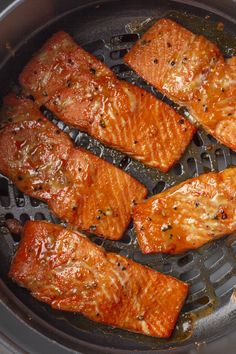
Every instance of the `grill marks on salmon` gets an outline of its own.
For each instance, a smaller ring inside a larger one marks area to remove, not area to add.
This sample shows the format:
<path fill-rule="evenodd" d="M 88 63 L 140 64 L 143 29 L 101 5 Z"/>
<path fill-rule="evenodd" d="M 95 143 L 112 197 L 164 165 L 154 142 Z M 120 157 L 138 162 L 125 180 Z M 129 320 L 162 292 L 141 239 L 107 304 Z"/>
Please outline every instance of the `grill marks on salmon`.
<path fill-rule="evenodd" d="M 54 213 L 61 219 L 66 221 L 70 226 L 112 239 L 120 239 L 130 220 L 133 204 L 145 197 L 147 192 L 146 188 L 126 173 L 92 154 L 80 148 L 75 148 L 69 137 L 44 117 L 32 101 L 28 99 L 18 99 L 14 94 L 5 97 L 3 108 L 0 114 L 2 125 L 0 132 L 0 171 L 10 178 L 22 192 L 46 202 Z"/>
<path fill-rule="evenodd" d="M 138 205 L 134 209 L 133 216 L 139 244 L 143 253 L 151 253 L 160 252 L 172 254 L 182 253 L 191 249 L 195 249 L 210 241 L 230 233 L 236 230 L 236 168 L 229 168 L 224 171 L 219 173 L 212 172 L 186 181 L 159 194 Z"/>
<path fill-rule="evenodd" d="M 178 103 L 186 106 L 197 121 L 209 132 L 217 139 L 232 149 L 236 150 L 236 115 L 235 111 L 236 103 L 236 61 L 235 57 L 225 60 L 222 56 L 218 48 L 212 43 L 202 36 L 195 35 L 178 24 L 168 19 L 161 19 L 154 24 L 142 37 L 126 55 L 124 59 L 138 74 L 159 90 Z"/>
<path fill-rule="evenodd" d="M 206 130 L 224 144 L 236 151 L 236 57 L 231 58 L 226 60 L 219 60 L 215 67 L 210 71 L 205 82 L 203 84 L 201 88 L 195 92 L 194 99 L 189 105 L 189 109 L 191 113 L 202 125 Z"/>
<path fill-rule="evenodd" d="M 145 266 L 138 264 L 127 258 L 113 253 L 106 253 L 102 248 L 95 245 L 82 235 L 78 233 L 60 226 L 41 221 L 28 221 L 24 228 L 21 242 L 12 263 L 9 275 L 18 284 L 28 289 L 35 298 L 48 304 L 55 309 L 66 311 L 79 312 L 93 321 L 152 336 L 167 337 L 171 335 L 188 291 L 188 285 L 174 278 L 159 273 Z"/>
<path fill-rule="evenodd" d="M 220 56 L 220 51 L 215 45 L 202 36 L 198 36 L 194 34 L 175 22 L 164 18 L 156 22 L 141 38 L 126 55 L 124 61 L 142 77 L 160 91 L 178 103 L 184 103 L 190 101 L 193 97 L 193 91 L 200 86 L 209 71 L 215 64 Z"/>
<path fill-rule="evenodd" d="M 128 154 L 148 165 L 159 168 L 163 172 L 168 171 L 175 162 L 180 158 L 196 130 L 193 126 L 170 107 L 146 91 L 125 81 L 118 80 L 110 69 L 104 64 L 75 44 L 68 34 L 60 32 L 53 36 L 26 66 L 20 76 L 20 82 L 27 93 L 34 96 L 38 105 L 43 104 L 66 123 L 82 130 L 104 143 Z M 174 133 L 175 139 L 171 138 Z"/>

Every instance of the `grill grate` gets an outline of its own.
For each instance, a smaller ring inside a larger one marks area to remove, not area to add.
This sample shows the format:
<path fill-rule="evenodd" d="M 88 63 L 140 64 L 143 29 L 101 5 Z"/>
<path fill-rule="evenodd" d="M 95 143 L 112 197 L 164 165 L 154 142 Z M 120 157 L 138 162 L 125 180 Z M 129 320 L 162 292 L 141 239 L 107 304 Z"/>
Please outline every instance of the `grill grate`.
<path fill-rule="evenodd" d="M 209 315 L 214 310 L 222 308 L 229 300 L 236 282 L 236 235 L 210 243 L 195 251 L 191 251 L 185 254 L 176 256 L 162 255 L 143 255 L 139 250 L 132 223 L 131 223 L 121 241 L 114 241 L 104 240 L 93 235 L 89 235 L 95 243 L 103 246 L 109 251 L 114 251 L 138 261 L 166 274 L 173 275 L 190 284 L 190 292 L 182 314 L 194 313 L 196 334 L 198 330 L 198 324 L 203 316 Z M 196 134 L 181 160 L 174 166 L 168 174 L 162 173 L 155 169 L 147 167 L 120 152 L 111 149 L 92 139 L 86 134 L 70 128 L 57 119 L 43 107 L 42 112 L 61 129 L 69 134 L 76 144 L 85 148 L 121 168 L 144 184 L 148 188 L 149 196 L 160 192 L 175 184 L 192 177 L 210 171 L 219 171 L 231 165 L 236 165 L 236 153 L 220 144 L 212 137 L 200 129 Z M 129 24 L 111 36 L 107 34 L 101 39 L 87 42 L 83 47 L 102 60 L 113 69 L 119 78 L 128 80 L 150 91 L 159 98 L 163 98 L 161 94 L 148 85 L 125 65 L 122 59 L 127 51 L 139 37 L 144 28 L 137 25 L 143 23 L 147 26 L 151 23 L 150 19 L 142 19 L 142 22 L 136 22 L 136 30 Z M 0 212 L 1 218 L 18 218 L 23 225 L 28 219 L 47 220 L 54 222 L 59 222 L 50 212 L 46 205 L 21 193 L 8 179 L 0 174 Z M 86 326 L 77 320 L 81 315 L 61 314 L 47 308 L 43 304 L 31 305 L 35 300 L 27 298 L 27 302 L 34 310 L 37 305 L 41 315 L 44 316 L 46 310 L 55 320 L 55 312 L 59 328 L 65 326 L 65 322 L 75 331 L 79 329 L 85 332 L 96 333 L 97 335 L 106 333 L 107 337 L 111 333 L 111 329 L 96 324 L 92 324 L 85 320 Z M 5 257 L 3 261 L 8 263 L 19 241 L 16 237 L 11 239 L 9 234 L 3 233 L 0 242 L 0 249 Z M 124 338 L 134 339 L 140 343 L 150 346 L 154 343 L 152 339 L 120 331 L 116 329 L 111 334 L 121 333 Z M 155 346 L 166 346 L 163 341 L 155 339 Z M 173 343 L 180 338 L 178 330 L 171 341 Z M 20 296 L 24 301 L 28 295 L 21 289 Z M 179 322 L 184 321 L 184 314 Z M 185 339 L 190 335 L 186 333 Z M 126 33 L 132 31 L 136 33 Z"/>

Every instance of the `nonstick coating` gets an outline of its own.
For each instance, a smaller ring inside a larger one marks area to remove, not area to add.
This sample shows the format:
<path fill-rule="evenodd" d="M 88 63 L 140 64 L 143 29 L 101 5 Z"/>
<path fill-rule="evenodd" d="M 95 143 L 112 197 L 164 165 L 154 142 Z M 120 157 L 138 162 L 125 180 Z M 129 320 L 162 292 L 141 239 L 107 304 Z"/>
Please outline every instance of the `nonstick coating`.
<path fill-rule="evenodd" d="M 190 293 L 174 335 L 170 340 L 162 340 L 132 333 L 94 323 L 77 314 L 66 313 L 53 310 L 46 305 L 37 301 L 25 290 L 13 284 L 7 276 L 10 261 L 20 239 L 13 239 L 5 229 L 1 227 L 0 248 L 0 268 L 2 279 L 0 286 L 0 294 L 9 307 L 13 308 L 17 315 L 48 336 L 76 350 L 81 349 L 81 340 L 85 342 L 83 352 L 98 353 L 126 352 L 134 350 L 147 352 L 176 347 L 175 353 L 194 353 L 193 348 L 204 342 L 210 341 L 231 331 L 236 323 L 236 304 L 233 289 L 236 284 L 236 234 L 208 244 L 199 249 L 178 256 L 158 255 L 142 255 L 138 247 L 132 223 L 121 241 L 109 241 L 90 235 L 91 239 L 99 245 L 103 245 L 106 250 L 119 253 L 167 274 L 173 275 L 190 284 Z M 171 104 L 168 100 L 132 72 L 123 62 L 123 56 L 144 31 L 159 17 L 168 16 L 180 22 L 195 32 L 204 33 L 208 38 L 217 42 L 226 56 L 236 54 L 235 38 L 223 35 L 208 21 L 224 22 L 226 31 L 233 33 L 235 26 L 232 21 L 196 7 L 165 1 L 152 1 L 148 0 L 131 2 L 121 0 L 83 6 L 46 25 L 27 39 L 22 38 L 23 43 L 15 53 L 10 43 L 6 43 L 11 57 L 3 66 L 0 72 L 1 85 L 0 92 L 2 97 L 10 88 L 18 91 L 17 76 L 31 56 L 52 33 L 62 29 L 69 32 L 79 44 L 102 60 L 115 71 L 120 78 L 134 83 L 148 90 Z M 147 186 L 150 196 L 191 177 L 213 170 L 218 171 L 236 163 L 236 154 L 200 129 L 180 161 L 166 175 L 155 169 L 149 168 L 121 153 L 103 146 L 86 134 L 70 128 L 55 118 L 48 110 L 42 109 L 45 115 L 61 128 L 68 133 L 78 146 L 82 146 L 126 171 Z M 0 175 L 0 218 L 17 218 L 23 223 L 29 219 L 45 219 L 59 223 L 50 213 L 46 205 L 24 195 L 15 188 L 5 177 Z M 202 17 L 200 22 L 189 16 L 185 13 Z M 210 20 L 204 18 L 210 15 Z"/>

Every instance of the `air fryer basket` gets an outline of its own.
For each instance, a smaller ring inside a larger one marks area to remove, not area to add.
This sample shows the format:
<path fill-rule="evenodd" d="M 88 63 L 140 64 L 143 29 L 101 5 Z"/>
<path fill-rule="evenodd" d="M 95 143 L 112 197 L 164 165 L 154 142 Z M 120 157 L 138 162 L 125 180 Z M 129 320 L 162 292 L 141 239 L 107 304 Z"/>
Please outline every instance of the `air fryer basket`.
<path fill-rule="evenodd" d="M 94 323 L 77 314 L 66 313 L 54 310 L 32 298 L 27 291 L 13 284 L 7 275 L 11 258 L 20 240 L 11 236 L 5 228 L 0 228 L 0 268 L 1 272 L 0 293 L 3 302 L 15 310 L 19 317 L 26 319 L 32 326 L 69 347 L 79 350 L 81 341 L 88 342 L 86 352 L 109 353 L 116 349 L 129 352 L 133 350 L 145 352 L 177 347 L 179 353 L 195 353 L 190 348 L 228 333 L 236 323 L 236 294 L 233 289 L 236 284 L 236 234 L 208 244 L 195 251 L 176 256 L 162 255 L 143 255 L 139 250 L 132 223 L 121 241 L 109 241 L 90 235 L 93 241 L 107 250 L 119 253 L 166 274 L 170 274 L 190 284 L 190 292 L 173 337 L 169 340 L 162 340 L 132 333 Z M 123 56 L 146 29 L 159 17 L 168 16 L 178 21 L 195 32 L 203 33 L 216 42 L 227 57 L 236 53 L 236 39 L 231 35 L 226 36 L 209 21 L 223 22 L 226 30 L 233 33 L 235 22 L 227 16 L 223 17 L 203 9 L 174 2 L 148 0 L 131 2 L 121 1 L 106 1 L 102 3 L 80 2 L 86 4 L 51 21 L 23 41 L 16 52 L 9 42 L 4 43 L 11 57 L 3 66 L 0 72 L 1 96 L 11 88 L 18 90 L 16 83 L 18 74 L 30 57 L 52 33 L 60 29 L 68 31 L 79 44 L 102 60 L 115 71 L 120 78 L 134 83 L 150 91 L 160 98 L 172 103 L 138 77 L 123 61 Z M 104 159 L 118 166 L 147 186 L 150 196 L 191 177 L 210 171 L 219 171 L 231 165 L 236 165 L 236 153 L 220 144 L 212 137 L 199 129 L 190 145 L 181 159 L 166 175 L 155 169 L 149 168 L 121 153 L 104 146 L 86 134 L 70 128 L 58 120 L 47 109 L 42 109 L 43 113 L 63 130 L 68 133 L 78 146 L 82 146 Z M 27 219 L 58 221 L 52 216 L 46 205 L 21 193 L 6 177 L 0 175 L 0 219 L 15 217 L 24 224 Z M 40 3 L 35 0 L 35 6 Z M 201 17 L 196 20 L 195 15 Z"/>

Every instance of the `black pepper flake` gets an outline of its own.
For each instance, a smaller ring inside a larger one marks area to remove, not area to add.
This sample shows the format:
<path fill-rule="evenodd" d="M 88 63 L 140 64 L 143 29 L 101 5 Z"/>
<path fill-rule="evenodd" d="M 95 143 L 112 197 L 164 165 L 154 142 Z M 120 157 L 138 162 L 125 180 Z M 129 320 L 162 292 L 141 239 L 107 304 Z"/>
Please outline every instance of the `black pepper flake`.
<path fill-rule="evenodd" d="M 202 99 L 198 98 L 198 102 L 202 101 L 200 100 Z"/>
<path fill-rule="evenodd" d="M 73 206 L 72 210 L 75 211 L 77 210 L 77 206 Z"/>
<path fill-rule="evenodd" d="M 78 171 L 81 172 L 82 170 L 81 166 L 80 168 L 79 166 Z"/>
<path fill-rule="evenodd" d="M 96 315 L 96 316 L 100 316 L 98 312 Z"/>
<path fill-rule="evenodd" d="M 177 207 L 175 206 L 172 208 L 175 210 L 177 210 Z"/>
<path fill-rule="evenodd" d="M 183 60 L 186 61 L 189 59 L 186 57 L 184 57 Z"/>
<path fill-rule="evenodd" d="M 165 232 L 166 231 L 172 229 L 172 226 L 169 224 L 163 224 L 161 227 L 161 231 Z"/>
<path fill-rule="evenodd" d="M 225 89 L 223 88 L 220 89 L 222 90 L 220 91 L 225 92 Z"/>
<path fill-rule="evenodd" d="M 169 237 L 170 241 L 173 237 L 173 234 L 170 234 Z"/>
<path fill-rule="evenodd" d="M 37 73 L 37 71 L 34 71 L 35 76 Z"/>
<path fill-rule="evenodd" d="M 227 219 L 227 215 L 224 210 L 221 210 L 221 213 L 222 217 L 221 215 L 222 220 L 223 220 Z"/>
<path fill-rule="evenodd" d="M 42 122 L 42 118 L 38 118 L 38 122 Z"/>
<path fill-rule="evenodd" d="M 96 219 L 99 220 L 101 219 L 101 216 L 97 215 L 99 216 L 96 216 Z"/>
<path fill-rule="evenodd" d="M 183 118 L 182 118 L 177 122 L 180 124 L 184 124 L 185 123 L 185 119 Z"/>
<path fill-rule="evenodd" d="M 91 230 L 89 231 L 95 231 L 96 229 L 96 225 L 90 225 L 89 229 Z"/>
<path fill-rule="evenodd" d="M 138 315 L 137 318 L 137 320 L 142 321 L 144 320 L 144 315 Z"/>
<path fill-rule="evenodd" d="M 206 105 L 204 108 L 204 112 L 207 112 L 208 111 L 208 107 Z"/>
<path fill-rule="evenodd" d="M 171 61 L 170 65 L 171 63 L 171 66 L 173 66 L 177 63 L 175 61 Z"/>
<path fill-rule="evenodd" d="M 124 266 L 122 266 L 121 270 L 124 271 L 126 270 L 126 267 Z"/>
<path fill-rule="evenodd" d="M 91 68 L 89 69 L 92 74 L 96 75 L 96 69 L 95 68 Z"/>
<path fill-rule="evenodd" d="M 67 64 L 74 65 L 74 61 L 73 63 L 72 59 L 69 58 L 67 62 L 69 63 Z"/>
<path fill-rule="evenodd" d="M 68 79 L 66 83 L 67 87 L 71 88 L 70 87 L 72 86 L 72 82 L 69 80 Z"/>
<path fill-rule="evenodd" d="M 142 92 L 141 94 L 142 98 L 144 95 Z"/>
<path fill-rule="evenodd" d="M 55 134 L 59 135 L 61 132 L 61 130 L 57 130 L 56 129 Z"/>
<path fill-rule="evenodd" d="M 137 144 L 139 142 L 136 140 L 134 140 L 134 144 Z"/>
<path fill-rule="evenodd" d="M 137 203 L 135 199 L 133 199 L 132 202 L 133 205 L 137 205 Z"/>
<path fill-rule="evenodd" d="M 104 120 L 102 119 L 100 119 L 99 124 L 102 128 L 106 128 L 106 125 Z"/>
<path fill-rule="evenodd" d="M 152 221 L 152 218 L 148 217 L 147 218 L 148 221 Z"/>
<path fill-rule="evenodd" d="M 232 113 L 228 113 L 227 116 L 232 116 Z"/>
<path fill-rule="evenodd" d="M 197 202 L 195 202 L 195 207 L 198 207 L 199 205 L 199 203 Z"/>
<path fill-rule="evenodd" d="M 158 64 L 158 59 L 154 58 L 156 59 L 153 60 L 154 64 Z"/>
<path fill-rule="evenodd" d="M 144 226 L 141 226 L 140 230 L 143 231 L 144 231 Z"/>
<path fill-rule="evenodd" d="M 23 180 L 23 176 L 19 175 L 18 177 L 17 175 L 17 180 L 20 181 L 21 181 Z"/>
<path fill-rule="evenodd" d="M 167 46 L 168 48 L 172 47 L 171 43 L 167 42 Z"/>
<path fill-rule="evenodd" d="M 141 40 L 141 45 L 145 45 L 151 43 L 151 40 L 147 40 L 143 39 L 145 40 Z"/>

